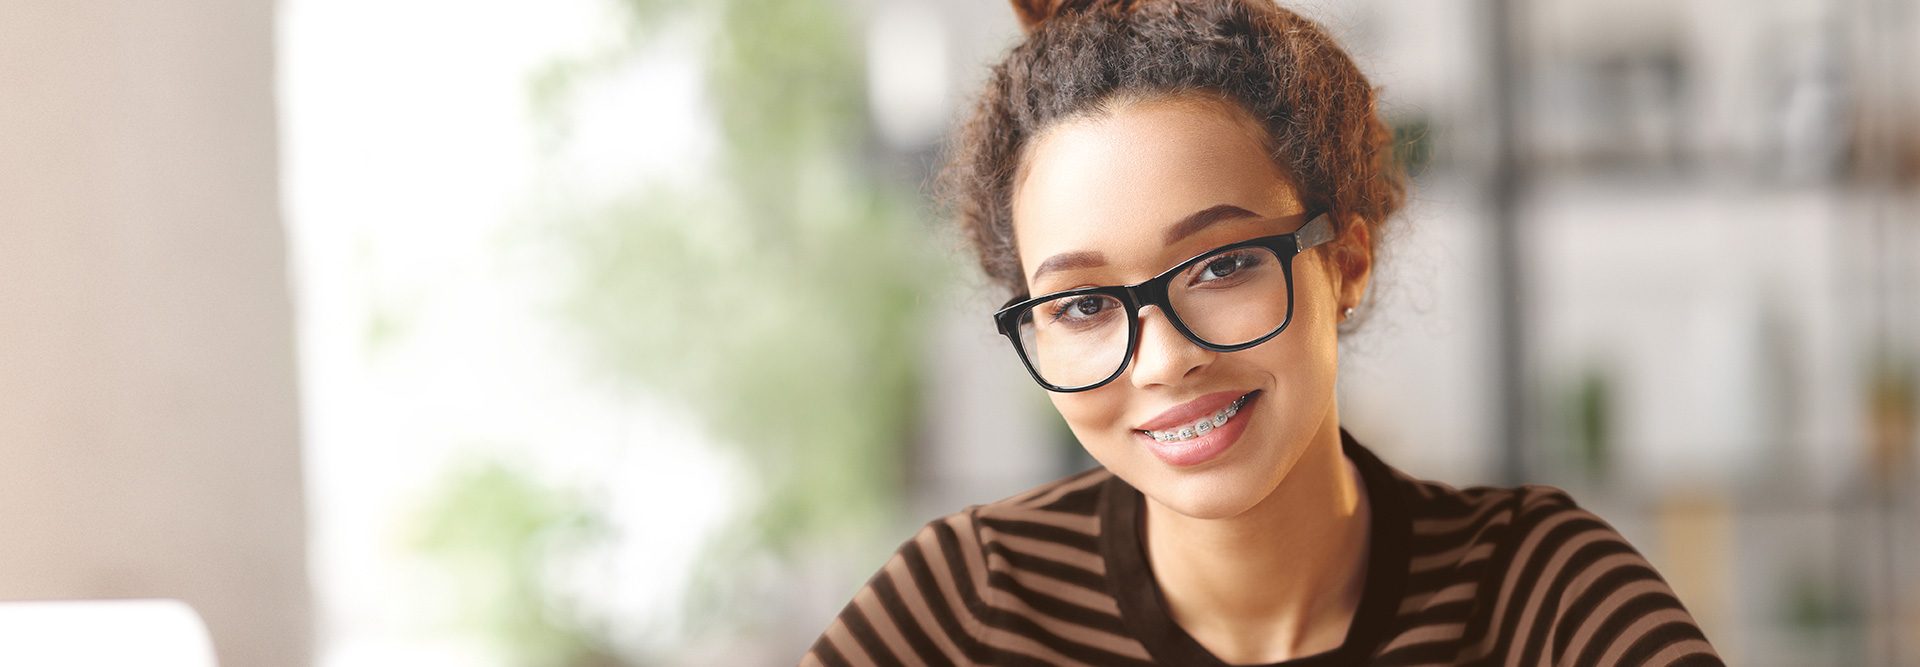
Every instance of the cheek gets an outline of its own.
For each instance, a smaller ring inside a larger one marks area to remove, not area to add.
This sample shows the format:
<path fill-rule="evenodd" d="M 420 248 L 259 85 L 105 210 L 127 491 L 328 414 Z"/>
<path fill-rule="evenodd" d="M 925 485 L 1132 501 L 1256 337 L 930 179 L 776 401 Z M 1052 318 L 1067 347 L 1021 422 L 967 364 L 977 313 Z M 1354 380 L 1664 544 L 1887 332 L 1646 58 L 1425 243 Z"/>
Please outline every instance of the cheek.
<path fill-rule="evenodd" d="M 1339 300 L 1335 290 L 1336 282 L 1331 273 L 1330 265 L 1322 260 L 1320 255 L 1316 253 L 1297 257 L 1293 268 L 1294 288 L 1293 321 L 1288 325 L 1287 336 L 1299 331 L 1299 338 L 1310 339 L 1309 347 L 1318 348 L 1331 346 L 1337 336 L 1337 312 Z"/>
<path fill-rule="evenodd" d="M 1065 394 L 1053 393 L 1050 398 L 1059 413 L 1079 440 L 1098 459 L 1102 448 L 1114 446 L 1115 441 L 1123 440 L 1128 430 L 1123 422 L 1126 415 L 1124 397 L 1120 394 L 1122 379 L 1108 385 L 1091 391 Z"/>

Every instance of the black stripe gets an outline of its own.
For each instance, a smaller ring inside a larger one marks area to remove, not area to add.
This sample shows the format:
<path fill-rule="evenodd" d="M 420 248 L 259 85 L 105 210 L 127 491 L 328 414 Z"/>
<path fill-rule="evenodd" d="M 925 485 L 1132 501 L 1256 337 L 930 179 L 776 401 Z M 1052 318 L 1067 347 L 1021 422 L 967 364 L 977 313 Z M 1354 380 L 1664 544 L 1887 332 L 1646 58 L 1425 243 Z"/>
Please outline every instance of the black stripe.
<path fill-rule="evenodd" d="M 1410 576 L 1414 576 L 1461 567 L 1472 562 L 1490 557 L 1494 550 L 1490 548 L 1483 548 L 1491 545 L 1484 542 L 1474 541 L 1451 546 L 1447 548 L 1425 553 L 1410 554 L 1407 569 Z M 1414 560 L 1425 560 L 1433 562 L 1417 565 Z"/>
<path fill-rule="evenodd" d="M 1058 489 L 1070 486 L 1092 476 L 1096 475 L 1104 471 L 1104 467 L 1096 466 L 1054 481 L 990 504 L 988 505 L 1003 505 L 1028 506 L 1029 503 Z M 1096 487 L 1101 485 L 1095 482 Z"/>
<path fill-rule="evenodd" d="M 1096 483 L 1065 494 L 1041 507 L 1047 510 L 1086 516 L 1092 516 L 1097 510 L 1098 500 L 1102 484 Z"/>
<path fill-rule="evenodd" d="M 909 575 L 942 632 L 957 644 L 962 644 L 969 634 L 953 614 L 952 608 L 938 584 L 917 540 L 904 544 L 901 550 Z M 950 659 L 936 648 L 934 658 L 924 660 L 930 664 L 951 664 Z"/>
<path fill-rule="evenodd" d="M 1370 659 L 1368 664 L 1379 665 L 1417 665 L 1452 664 L 1459 658 L 1461 643 L 1457 638 L 1424 642 L 1399 647 Z"/>
<path fill-rule="evenodd" d="M 1095 536 L 1081 532 L 1048 524 L 1030 521 L 986 517 L 981 519 L 981 523 L 986 527 L 1006 534 L 1055 543 L 1085 551 L 1092 555 L 1098 555 L 1098 544 Z"/>
<path fill-rule="evenodd" d="M 1473 515 L 1481 509 L 1489 506 L 1484 497 L 1493 493 L 1504 495 L 1513 494 L 1513 489 L 1492 489 L 1488 487 L 1473 487 L 1464 491 L 1454 491 L 1436 488 L 1432 484 L 1416 483 L 1409 485 L 1423 490 L 1422 502 L 1413 508 L 1417 513 L 1413 518 L 1416 524 L 1421 522 L 1455 520 Z"/>
<path fill-rule="evenodd" d="M 1618 640 L 1621 633 L 1636 620 L 1659 610 L 1679 606 L 1678 600 L 1665 592 L 1649 592 L 1635 597 L 1619 607 L 1615 612 L 1598 625 L 1592 640 L 1582 651 L 1575 664 L 1594 664 Z"/>
<path fill-rule="evenodd" d="M 1479 643 L 1491 626 L 1498 596 L 1510 594 L 1501 588 L 1504 573 L 1509 570 L 1525 536 L 1508 526 L 1499 530 L 1495 553 L 1481 563 L 1477 596 L 1488 597 L 1487 603 L 1477 606 L 1463 631 L 1463 642 L 1470 645 Z M 1521 499 L 1521 494 L 1515 494 L 1501 502 L 1509 507 L 1503 511 L 1518 515 Z"/>
<path fill-rule="evenodd" d="M 1697 627 L 1683 621 L 1669 621 L 1653 628 L 1628 648 L 1622 657 L 1622 664 L 1635 665 L 1651 664 L 1652 657 L 1660 651 L 1674 644 L 1689 640 L 1705 640 L 1704 636 Z"/>
<path fill-rule="evenodd" d="M 1414 597 L 1422 594 L 1435 593 L 1446 588 L 1460 583 L 1480 581 L 1487 570 L 1491 557 L 1482 557 L 1454 568 L 1442 568 L 1409 575 L 1405 589 L 1407 597 Z M 1483 581 L 1481 590 L 1485 590 Z"/>
<path fill-rule="evenodd" d="M 1056 667 L 1054 663 L 1010 649 L 998 648 L 989 648 L 991 659 L 980 664 L 1001 665 L 1010 665 L 1016 667 Z"/>
<path fill-rule="evenodd" d="M 1067 657 L 1093 665 L 1130 665 L 1144 667 L 1152 667 L 1153 663 L 1142 661 L 1098 648 L 1079 643 L 1057 635 L 1041 626 L 1032 619 L 1018 614 L 1007 613 L 990 615 L 986 620 L 991 626 L 1008 633 L 1023 636 L 1055 650 Z"/>
<path fill-rule="evenodd" d="M 946 558 L 950 577 L 954 582 L 966 610 L 979 620 L 986 606 L 979 597 L 974 587 L 974 579 L 969 572 L 957 534 L 952 526 L 943 521 L 937 521 L 932 524 L 935 538 Z M 959 644 L 969 660 L 978 663 L 992 662 L 990 648 L 979 643 L 964 631 L 957 634 L 950 632 L 950 636 Z M 982 553 L 981 558 L 984 563 L 985 557 Z"/>
<path fill-rule="evenodd" d="M 1413 518 L 1417 521 L 1433 519 L 1456 519 L 1470 515 L 1484 507 L 1504 504 L 1510 497 L 1519 495 L 1517 489 L 1509 487 L 1476 486 L 1463 489 L 1455 489 L 1439 483 L 1408 479 L 1408 485 L 1424 489 L 1428 497 L 1413 508 L 1418 514 Z"/>
<path fill-rule="evenodd" d="M 1418 627 L 1453 623 L 1464 624 L 1474 605 L 1484 601 L 1475 598 L 1466 598 L 1423 608 L 1419 610 L 1398 616 L 1395 621 L 1396 627 L 1402 628 L 1397 634 L 1404 634 Z"/>
<path fill-rule="evenodd" d="M 1499 619 L 1499 628 L 1495 635 L 1496 643 L 1511 648 L 1518 628 L 1525 615 L 1525 605 L 1541 582 L 1545 569 L 1573 538 L 1597 530 L 1605 530 L 1604 525 L 1586 516 L 1576 516 L 1550 529 L 1541 535 L 1534 548 L 1526 554 L 1513 589 L 1499 591 L 1509 602 L 1509 613 Z M 1525 512 L 1518 523 L 1526 529 L 1516 531 L 1513 542 L 1521 543 L 1541 525 L 1555 516 L 1567 512 L 1571 508 L 1550 504 L 1541 504 Z"/>
<path fill-rule="evenodd" d="M 878 636 L 875 629 L 867 618 L 864 611 L 851 602 L 843 613 L 843 617 L 851 634 L 876 665 L 902 665 L 900 661 Z M 874 582 L 870 582 L 870 587 L 879 580 L 878 576 Z M 880 576 L 884 578 L 884 570 Z"/>
<path fill-rule="evenodd" d="M 1520 664 L 1536 664 L 1539 660 L 1541 651 L 1545 649 L 1549 626 L 1557 628 L 1556 621 L 1561 612 L 1557 607 L 1565 604 L 1566 590 L 1577 577 L 1591 569 L 1600 559 L 1624 553 L 1634 553 L 1627 545 L 1617 540 L 1605 537 L 1581 546 L 1568 559 L 1564 566 L 1550 583 L 1543 598 L 1542 608 L 1530 620 L 1530 633 L 1521 654 Z"/>
<path fill-rule="evenodd" d="M 1511 526 L 1512 514 L 1509 509 L 1489 510 L 1485 516 L 1459 527 L 1442 531 L 1426 532 L 1415 531 L 1410 537 L 1409 543 L 1412 553 L 1421 556 L 1443 553 L 1467 545 L 1475 545 L 1494 541 Z"/>
<path fill-rule="evenodd" d="M 826 667 L 852 667 L 850 662 L 844 656 L 832 643 L 824 632 L 817 640 L 809 652 Z"/>
<path fill-rule="evenodd" d="M 1579 627 L 1583 626 L 1598 607 L 1628 584 L 1658 578 L 1653 570 L 1642 563 L 1632 563 L 1617 567 L 1597 578 L 1570 604 L 1566 605 L 1555 627 L 1556 638 L 1553 653 L 1556 657 L 1565 655 L 1571 642 Z"/>
<path fill-rule="evenodd" d="M 1029 571 L 1048 576 L 1098 592 L 1103 592 L 1104 581 L 1101 575 L 1085 568 L 1040 556 L 1017 551 L 997 541 L 990 541 L 985 544 L 989 553 L 1001 555 L 1009 564 L 1017 569 Z"/>
<path fill-rule="evenodd" d="M 1676 659 L 1669 667 L 1726 667 L 1726 663 L 1717 656 L 1710 653 L 1696 652 L 1684 655 Z"/>
<path fill-rule="evenodd" d="M 911 648 L 922 662 L 934 659 L 944 660 L 944 656 L 912 616 L 898 589 L 890 577 L 880 577 L 875 580 L 874 590 L 882 605 Z"/>
<path fill-rule="evenodd" d="M 1077 604 L 1027 587 L 1016 578 L 1004 572 L 991 572 L 989 576 L 989 585 L 1012 595 L 1036 611 L 1066 622 L 1093 628 L 1124 637 L 1128 635 L 1128 630 L 1118 616 Z"/>

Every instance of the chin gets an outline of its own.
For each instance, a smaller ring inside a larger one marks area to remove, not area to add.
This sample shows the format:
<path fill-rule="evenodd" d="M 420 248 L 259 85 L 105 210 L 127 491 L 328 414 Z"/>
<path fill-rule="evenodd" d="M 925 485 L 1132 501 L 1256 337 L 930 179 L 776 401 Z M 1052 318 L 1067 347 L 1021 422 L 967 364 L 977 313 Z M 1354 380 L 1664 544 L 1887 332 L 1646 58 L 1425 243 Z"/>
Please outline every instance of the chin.
<path fill-rule="evenodd" d="M 1298 461 L 1298 452 L 1285 450 L 1269 440 L 1249 439 L 1236 447 L 1259 443 L 1260 447 L 1248 447 L 1234 456 L 1200 470 L 1184 471 L 1173 469 L 1143 450 L 1128 458 L 1130 465 L 1125 469 L 1113 468 L 1115 473 L 1156 503 L 1181 515 L 1196 519 L 1227 519 L 1243 514 L 1271 495 Z"/>
<path fill-rule="evenodd" d="M 1168 480 L 1140 489 L 1143 494 L 1159 504 L 1184 516 L 1195 519 L 1225 519 L 1241 515 L 1256 505 L 1272 491 L 1272 487 L 1230 481 L 1212 482 L 1200 479 L 1189 479 Z"/>

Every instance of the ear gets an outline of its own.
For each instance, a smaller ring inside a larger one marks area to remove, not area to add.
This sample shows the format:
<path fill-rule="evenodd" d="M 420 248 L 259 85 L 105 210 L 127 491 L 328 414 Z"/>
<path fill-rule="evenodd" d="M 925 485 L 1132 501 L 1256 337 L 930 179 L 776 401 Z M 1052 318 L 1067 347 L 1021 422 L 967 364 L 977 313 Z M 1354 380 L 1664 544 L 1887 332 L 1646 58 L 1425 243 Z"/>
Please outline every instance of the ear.
<path fill-rule="evenodd" d="M 1340 319 L 1339 313 L 1349 307 L 1358 308 L 1365 295 L 1371 273 L 1373 259 L 1371 222 L 1357 215 L 1346 216 L 1343 224 L 1328 247 L 1329 269 L 1335 287 L 1336 305 L 1336 321 Z"/>

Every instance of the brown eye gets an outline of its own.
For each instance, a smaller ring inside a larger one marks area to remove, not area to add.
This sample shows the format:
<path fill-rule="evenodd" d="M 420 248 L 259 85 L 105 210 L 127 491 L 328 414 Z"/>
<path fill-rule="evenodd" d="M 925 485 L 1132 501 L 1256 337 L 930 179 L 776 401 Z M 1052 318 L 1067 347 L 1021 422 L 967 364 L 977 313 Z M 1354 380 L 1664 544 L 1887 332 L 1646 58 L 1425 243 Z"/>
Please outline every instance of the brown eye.
<path fill-rule="evenodd" d="M 1089 295 L 1064 298 L 1052 303 L 1047 310 L 1050 322 L 1073 327 L 1084 327 L 1098 324 L 1110 318 L 1111 314 L 1119 309 L 1120 305 L 1113 297 L 1100 295 Z"/>
<path fill-rule="evenodd" d="M 1081 298 L 1069 301 L 1065 306 L 1065 316 L 1071 318 L 1086 318 L 1098 315 L 1105 308 L 1100 298 Z"/>
<path fill-rule="evenodd" d="M 1222 281 L 1256 267 L 1263 262 L 1264 251 L 1256 250 L 1241 250 L 1227 253 L 1201 263 L 1188 283 L 1193 285 Z"/>

